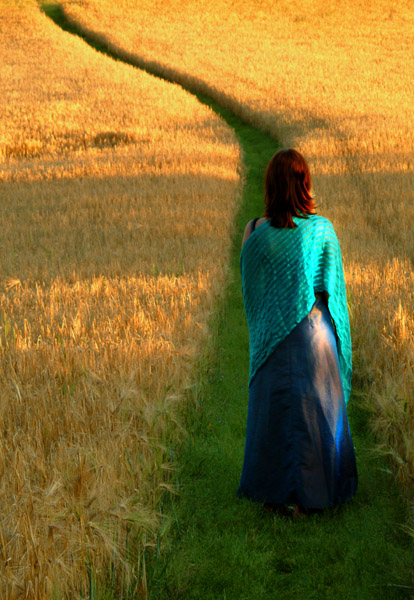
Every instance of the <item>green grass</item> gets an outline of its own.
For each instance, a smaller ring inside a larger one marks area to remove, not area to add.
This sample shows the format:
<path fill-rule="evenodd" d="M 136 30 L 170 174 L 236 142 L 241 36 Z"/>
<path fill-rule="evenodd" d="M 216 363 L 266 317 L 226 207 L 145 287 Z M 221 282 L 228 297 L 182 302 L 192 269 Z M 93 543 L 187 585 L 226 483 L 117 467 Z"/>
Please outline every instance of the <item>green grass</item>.
<path fill-rule="evenodd" d="M 267 161 L 275 150 L 275 141 L 218 109 L 235 130 L 242 144 L 248 173 L 242 207 L 237 218 L 239 235 L 232 254 L 231 275 L 225 300 L 217 316 L 214 360 L 204 372 L 204 383 L 200 392 L 199 408 L 192 413 L 187 426 L 189 434 L 181 453 L 178 483 L 182 492 L 165 510 L 174 512 L 176 520 L 153 575 L 151 600 L 184 599 L 256 600 L 279 598 L 284 600 L 337 599 L 392 599 L 414 597 L 412 543 L 401 527 L 407 511 L 382 458 L 373 454 L 374 442 L 368 432 L 364 411 L 355 398 L 350 399 L 349 413 L 357 456 L 360 481 L 356 497 L 349 505 L 329 511 L 321 516 L 303 517 L 294 522 L 284 517 L 264 514 L 261 505 L 236 498 L 243 456 L 248 396 L 248 337 L 243 308 L 239 270 L 240 239 L 246 221 L 263 213 L 262 177 Z"/>
<path fill-rule="evenodd" d="M 246 173 L 243 202 L 237 217 L 237 229 L 231 261 L 231 272 L 225 298 L 218 310 L 212 326 L 215 333 L 211 350 L 200 371 L 200 382 L 193 398 L 189 400 L 186 422 L 188 432 L 178 458 L 177 486 L 180 490 L 178 497 L 165 497 L 162 509 L 172 526 L 161 533 L 158 549 L 147 553 L 150 600 L 220 600 L 261 600 L 362 599 L 389 600 L 414 597 L 412 541 L 403 529 L 406 509 L 383 458 L 373 454 L 374 442 L 368 432 L 361 396 L 350 399 L 349 414 L 356 449 L 360 481 L 356 498 L 348 505 L 317 516 L 299 518 L 295 521 L 263 513 L 260 505 L 236 497 L 242 463 L 247 412 L 248 337 L 243 308 L 239 270 L 240 239 L 244 226 L 249 219 L 263 214 L 263 175 L 266 164 L 278 147 L 275 140 L 244 123 L 230 112 L 198 93 L 199 100 L 209 105 L 234 128 L 243 148 Z M 61 27 L 82 37 L 96 48 L 114 57 L 106 48 L 89 40 L 76 28 L 68 27 L 57 4 L 44 5 L 45 12 Z"/>

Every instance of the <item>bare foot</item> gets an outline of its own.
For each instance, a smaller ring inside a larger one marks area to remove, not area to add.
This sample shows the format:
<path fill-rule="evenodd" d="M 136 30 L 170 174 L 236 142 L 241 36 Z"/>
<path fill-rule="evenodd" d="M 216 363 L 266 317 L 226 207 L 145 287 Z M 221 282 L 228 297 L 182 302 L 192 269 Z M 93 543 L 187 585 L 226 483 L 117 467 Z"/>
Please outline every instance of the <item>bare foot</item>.
<path fill-rule="evenodd" d="M 263 507 L 265 512 L 268 513 L 278 514 L 282 516 L 291 516 L 291 512 L 288 507 L 284 505 L 272 503 L 264 503 Z"/>
<path fill-rule="evenodd" d="M 297 517 L 301 515 L 305 515 L 310 516 L 316 514 L 323 514 L 323 509 L 311 509 L 298 506 L 300 505 L 295 505 L 295 507 L 293 515 L 295 517 Z"/>

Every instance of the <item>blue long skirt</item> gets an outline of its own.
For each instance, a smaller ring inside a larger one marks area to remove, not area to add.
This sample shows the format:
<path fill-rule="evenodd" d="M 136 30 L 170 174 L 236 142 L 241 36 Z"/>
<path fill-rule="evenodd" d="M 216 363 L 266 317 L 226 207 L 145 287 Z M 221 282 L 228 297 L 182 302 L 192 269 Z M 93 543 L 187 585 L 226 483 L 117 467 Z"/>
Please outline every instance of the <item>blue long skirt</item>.
<path fill-rule="evenodd" d="M 354 449 L 350 432 L 339 366 L 334 326 L 327 306 L 322 296 L 318 295 L 311 311 L 278 346 L 256 374 L 250 386 L 246 441 L 243 467 L 238 496 L 265 503 L 284 504 L 294 504 L 311 509 L 328 508 L 351 499 L 357 489 L 357 473 Z"/>

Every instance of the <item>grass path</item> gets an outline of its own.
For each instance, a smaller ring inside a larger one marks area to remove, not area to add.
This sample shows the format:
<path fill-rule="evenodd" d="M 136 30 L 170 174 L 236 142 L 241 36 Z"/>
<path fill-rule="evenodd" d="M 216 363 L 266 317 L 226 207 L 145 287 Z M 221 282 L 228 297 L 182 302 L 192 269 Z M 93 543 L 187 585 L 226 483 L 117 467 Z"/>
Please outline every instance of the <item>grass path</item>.
<path fill-rule="evenodd" d="M 242 462 L 247 411 L 248 337 L 243 309 L 239 271 L 240 238 L 245 222 L 263 212 L 262 178 L 265 166 L 277 147 L 275 140 L 244 123 L 227 110 L 197 93 L 199 100 L 208 104 L 234 128 L 243 148 L 247 175 L 242 206 L 237 217 L 237 229 L 231 261 L 231 274 L 225 299 L 219 308 L 213 326 L 215 335 L 211 361 L 203 367 L 196 403 L 187 416 L 187 436 L 180 453 L 177 483 L 181 490 L 179 497 L 166 498 L 162 510 L 170 516 L 171 526 L 163 536 L 160 546 L 154 557 L 148 556 L 151 600 L 201 599 L 206 600 L 290 600 L 333 599 L 337 600 L 414 598 L 414 583 L 412 541 L 402 528 L 405 518 L 405 508 L 382 457 L 373 455 L 373 441 L 367 431 L 364 412 L 353 397 L 349 405 L 350 421 L 357 453 L 360 482 L 356 498 L 345 508 L 332 510 L 321 516 L 303 517 L 294 522 L 282 517 L 264 514 L 260 505 L 235 498 Z M 46 11 L 58 24 L 73 33 L 82 33 L 67 27 L 55 5 L 47 5 Z"/>
<path fill-rule="evenodd" d="M 175 532 L 170 541 L 170 553 L 162 557 L 154 575 L 152 599 L 256 600 L 365 599 L 387 600 L 414 597 L 412 543 L 400 526 L 404 521 L 405 509 L 382 458 L 373 456 L 374 443 L 367 431 L 365 415 L 355 398 L 350 399 L 349 412 L 357 455 L 360 483 L 355 500 L 343 509 L 334 509 L 322 516 L 304 517 L 293 522 L 283 517 L 264 514 L 260 505 L 237 499 L 235 495 L 241 471 L 247 411 L 248 337 L 242 302 L 239 269 L 240 241 L 245 222 L 262 214 L 262 178 L 265 166 L 275 150 L 275 140 L 242 123 L 228 111 L 214 107 L 235 130 L 243 147 L 248 174 L 244 192 L 244 200 L 237 219 L 238 236 L 235 240 L 231 263 L 231 276 L 225 301 L 218 312 L 214 361 L 206 370 L 200 397 L 200 409 L 194 412 L 188 423 L 189 436 L 181 454 L 179 480 L 182 492 L 169 508 L 176 515 Z"/>

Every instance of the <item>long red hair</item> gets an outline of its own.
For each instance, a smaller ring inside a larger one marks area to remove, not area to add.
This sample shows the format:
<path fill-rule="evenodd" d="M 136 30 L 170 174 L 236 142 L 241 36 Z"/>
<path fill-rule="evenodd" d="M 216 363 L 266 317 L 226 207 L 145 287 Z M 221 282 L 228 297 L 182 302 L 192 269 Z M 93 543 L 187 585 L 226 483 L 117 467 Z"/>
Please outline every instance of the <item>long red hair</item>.
<path fill-rule="evenodd" d="M 314 199 L 311 194 L 311 178 L 309 168 L 305 159 L 299 152 L 293 149 L 284 149 L 277 152 L 272 158 L 267 167 L 265 177 L 265 216 L 271 219 L 271 225 L 280 228 L 296 228 L 292 217 L 308 218 L 308 215 L 315 213 Z"/>

